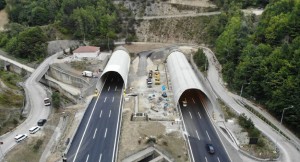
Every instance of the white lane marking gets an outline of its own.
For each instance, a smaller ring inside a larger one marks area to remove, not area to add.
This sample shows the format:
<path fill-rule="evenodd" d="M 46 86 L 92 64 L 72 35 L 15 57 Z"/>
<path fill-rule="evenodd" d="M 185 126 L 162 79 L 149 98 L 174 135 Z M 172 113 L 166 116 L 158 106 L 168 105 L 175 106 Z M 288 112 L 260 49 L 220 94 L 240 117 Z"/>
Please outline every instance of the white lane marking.
<path fill-rule="evenodd" d="M 200 139 L 199 135 L 196 129 L 196 133 L 197 135 L 199 141 Z"/>
<path fill-rule="evenodd" d="M 115 92 L 117 89 L 117 85 L 115 88 Z"/>
<path fill-rule="evenodd" d="M 101 162 L 102 157 L 102 153 L 101 153 L 99 158 L 99 162 Z"/>
<path fill-rule="evenodd" d="M 218 162 L 220 162 L 219 156 L 218 158 L 217 156 Z"/>
<path fill-rule="evenodd" d="M 112 159 L 119 159 L 117 158 L 118 154 L 116 154 L 116 158 L 115 157 L 115 152 L 116 152 L 115 150 L 118 150 L 118 145 L 116 144 L 118 139 L 117 138 L 118 134 L 117 133 L 121 134 L 120 133 L 119 124 L 120 126 L 119 120 L 122 120 L 122 116 L 120 116 L 121 112 L 121 109 L 124 107 L 120 107 L 123 105 L 121 105 L 122 101 L 122 96 L 123 96 L 122 92 L 120 94 L 120 98 L 119 109 L 118 116 L 117 127 L 115 135 L 114 147 L 113 150 L 114 150 L 113 152 L 113 157 Z M 123 91 L 123 87 L 122 86 L 121 91 L 122 91 Z"/>
<path fill-rule="evenodd" d="M 108 88 L 108 92 L 110 89 L 110 85 Z"/>
<path fill-rule="evenodd" d="M 201 120 L 201 116 L 199 112 L 198 113 L 198 114 Z"/>
<path fill-rule="evenodd" d="M 113 95 L 112 102 L 114 102 L 114 97 Z"/>
<path fill-rule="evenodd" d="M 84 137 L 88 126 L 90 122 L 92 116 L 96 106 L 97 101 L 98 102 L 100 96 L 99 94 L 95 103 L 92 111 L 90 116 L 88 120 L 87 126 L 86 126 L 84 131 L 83 134 L 83 135 L 80 141 L 79 145 L 75 154 L 75 156 L 73 160 L 73 162 L 75 162 L 76 158 L 78 154 L 78 152 L 80 148 Z M 106 82 L 106 81 L 105 79 L 104 86 Z"/>
<path fill-rule="evenodd" d="M 107 130 L 107 128 L 106 128 L 104 136 L 104 138 L 106 138 Z"/>
<path fill-rule="evenodd" d="M 111 109 L 109 113 L 109 119 L 111 115 Z"/>
<path fill-rule="evenodd" d="M 192 116 L 190 110 L 189 113 L 192 120 Z"/>
<path fill-rule="evenodd" d="M 89 155 L 88 153 L 86 160 L 86 162 L 88 162 L 89 156 Z"/>
<path fill-rule="evenodd" d="M 206 133 L 210 141 L 211 141 L 210 137 L 207 131 L 206 132 Z"/>
<path fill-rule="evenodd" d="M 195 101 L 192 97 L 192 99 L 195 104 Z"/>
<path fill-rule="evenodd" d="M 93 139 L 94 139 L 97 132 L 97 127 L 94 132 Z"/>
<path fill-rule="evenodd" d="M 106 101 L 107 97 L 105 97 L 104 104 Z"/>
<path fill-rule="evenodd" d="M 205 157 L 206 162 L 208 162 L 207 158 Z"/>
<path fill-rule="evenodd" d="M 102 109 L 99 116 L 100 119 L 102 115 Z"/>

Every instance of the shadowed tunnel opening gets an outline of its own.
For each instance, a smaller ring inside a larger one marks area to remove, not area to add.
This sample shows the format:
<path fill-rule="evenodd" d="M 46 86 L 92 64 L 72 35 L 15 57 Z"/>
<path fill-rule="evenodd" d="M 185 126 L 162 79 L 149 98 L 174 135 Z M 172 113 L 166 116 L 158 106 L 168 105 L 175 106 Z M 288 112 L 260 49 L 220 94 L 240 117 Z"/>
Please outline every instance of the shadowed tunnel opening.
<path fill-rule="evenodd" d="M 117 72 L 113 71 L 109 71 L 107 72 L 101 76 L 100 81 L 102 83 L 103 86 L 103 87 L 110 84 L 117 84 L 118 86 L 122 86 L 123 88 L 124 84 L 124 80 L 121 75 Z M 107 84 L 105 85 L 103 85 L 103 84 Z M 100 88 L 102 87 L 98 87 Z M 98 89 L 100 90 L 102 89 Z"/>
<path fill-rule="evenodd" d="M 200 103 L 196 101 L 200 101 L 202 105 L 202 107 L 209 108 L 211 104 L 211 103 L 210 99 L 200 90 L 198 89 L 188 89 L 184 91 L 180 96 L 178 103 L 182 109 L 183 108 L 187 106 L 188 106 L 188 104 L 193 102 L 194 103 Z"/>

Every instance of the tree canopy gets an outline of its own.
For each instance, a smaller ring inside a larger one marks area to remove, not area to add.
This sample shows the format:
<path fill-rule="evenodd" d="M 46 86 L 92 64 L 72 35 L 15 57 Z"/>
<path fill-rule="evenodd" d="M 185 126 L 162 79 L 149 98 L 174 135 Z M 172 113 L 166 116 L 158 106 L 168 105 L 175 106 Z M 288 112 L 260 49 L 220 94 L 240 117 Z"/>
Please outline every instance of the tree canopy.
<path fill-rule="evenodd" d="M 253 25 L 252 19 L 242 14 L 238 14 L 238 11 L 232 12 L 225 12 L 228 16 L 228 21 L 215 43 L 215 50 L 218 58 L 223 67 L 222 71 L 224 79 L 228 83 L 229 87 L 238 91 L 244 86 L 244 91 L 243 95 L 250 97 L 260 103 L 264 104 L 268 110 L 278 118 L 280 118 L 284 108 L 292 105 L 295 107 L 287 111 L 284 117 L 283 121 L 287 124 L 294 130 L 300 129 L 300 37 L 300 1 L 280 0 L 269 3 L 266 8 L 257 25 Z"/>

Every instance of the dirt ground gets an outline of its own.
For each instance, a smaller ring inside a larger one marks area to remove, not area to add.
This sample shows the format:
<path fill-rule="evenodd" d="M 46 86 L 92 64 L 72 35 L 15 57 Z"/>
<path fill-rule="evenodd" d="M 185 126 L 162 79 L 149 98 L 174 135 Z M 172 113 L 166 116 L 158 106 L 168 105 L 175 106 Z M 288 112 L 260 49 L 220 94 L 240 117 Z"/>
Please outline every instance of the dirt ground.
<path fill-rule="evenodd" d="M 4 30 L 4 25 L 8 23 L 9 22 L 7 12 L 6 14 L 5 10 L 1 10 L 0 13 L 0 31 Z"/>

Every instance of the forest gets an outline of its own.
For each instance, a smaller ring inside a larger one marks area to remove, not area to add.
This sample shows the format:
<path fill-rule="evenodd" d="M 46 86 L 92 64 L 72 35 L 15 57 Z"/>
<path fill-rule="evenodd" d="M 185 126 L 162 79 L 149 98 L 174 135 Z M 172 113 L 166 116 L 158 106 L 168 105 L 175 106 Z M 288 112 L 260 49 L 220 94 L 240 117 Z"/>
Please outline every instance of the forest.
<path fill-rule="evenodd" d="M 243 85 L 243 96 L 255 101 L 260 104 L 264 105 L 268 111 L 280 120 L 284 108 L 293 107 L 285 112 L 283 122 L 286 125 L 300 136 L 300 120 L 300 26 L 300 0 L 280 0 L 278 1 L 272 1 L 266 6 L 265 10 L 257 22 L 255 16 L 246 16 L 240 11 L 241 5 L 230 4 L 228 10 L 226 10 L 218 17 L 211 21 L 209 33 L 212 37 L 216 37 L 216 40 L 211 42 L 213 45 L 218 59 L 222 66 L 223 79 L 227 82 L 229 87 L 239 93 Z"/>
<path fill-rule="evenodd" d="M 4 8 L 4 4 L 9 17 L 10 23 L 6 27 L 6 32 L 0 33 L 0 47 L 4 49 L 9 53 L 17 57 L 19 57 L 33 61 L 43 59 L 46 52 L 46 42 L 52 39 L 53 41 L 53 30 L 57 30 L 70 39 L 88 40 L 94 42 L 105 39 L 116 39 L 118 34 L 122 32 L 121 27 L 121 15 L 131 15 L 123 6 L 114 5 L 112 1 L 108 0 L 29 0 L 12 0 L 5 2 L 4 0 L 0 0 L 0 7 Z M 30 46 L 31 47 L 27 49 L 25 45 Z"/>

